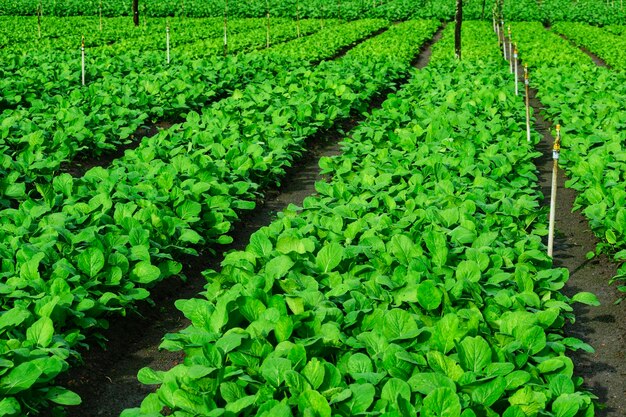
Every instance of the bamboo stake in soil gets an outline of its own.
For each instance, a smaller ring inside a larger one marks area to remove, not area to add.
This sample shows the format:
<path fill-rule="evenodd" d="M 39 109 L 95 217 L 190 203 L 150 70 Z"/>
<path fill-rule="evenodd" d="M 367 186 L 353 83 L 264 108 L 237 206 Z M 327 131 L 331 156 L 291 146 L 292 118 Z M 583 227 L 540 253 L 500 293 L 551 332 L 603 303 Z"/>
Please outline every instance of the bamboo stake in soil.
<path fill-rule="evenodd" d="M 528 67 L 526 63 L 524 66 L 524 75 L 525 91 L 526 113 L 527 140 L 527 142 L 531 142 L 530 123 L 530 114 L 529 91 L 529 82 Z"/>
<path fill-rule="evenodd" d="M 560 135 L 560 125 L 556 124 L 556 136 L 553 147 L 553 170 L 552 174 L 551 197 L 550 206 L 549 225 L 548 248 L 548 256 L 552 257 L 553 255 L 555 220 L 557 192 L 558 168 L 558 162 L 560 155 L 561 138 Z"/>
<path fill-rule="evenodd" d="M 82 85 L 85 86 L 85 43 L 84 36 L 82 36 L 81 43 L 81 75 Z"/>

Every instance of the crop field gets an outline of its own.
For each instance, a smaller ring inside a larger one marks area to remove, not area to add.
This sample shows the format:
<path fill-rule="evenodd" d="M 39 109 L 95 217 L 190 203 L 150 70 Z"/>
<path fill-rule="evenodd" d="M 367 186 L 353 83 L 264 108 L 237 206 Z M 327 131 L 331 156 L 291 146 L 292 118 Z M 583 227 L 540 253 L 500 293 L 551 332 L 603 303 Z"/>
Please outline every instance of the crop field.
<path fill-rule="evenodd" d="M 626 17 L 621 0 L 464 1 L 461 37 L 456 39 L 455 0 L 140 0 L 135 15 L 132 0 L 0 0 L 0 417 L 65 416 L 454 417 L 617 417 L 626 415 L 626 304 L 626 121 Z"/>

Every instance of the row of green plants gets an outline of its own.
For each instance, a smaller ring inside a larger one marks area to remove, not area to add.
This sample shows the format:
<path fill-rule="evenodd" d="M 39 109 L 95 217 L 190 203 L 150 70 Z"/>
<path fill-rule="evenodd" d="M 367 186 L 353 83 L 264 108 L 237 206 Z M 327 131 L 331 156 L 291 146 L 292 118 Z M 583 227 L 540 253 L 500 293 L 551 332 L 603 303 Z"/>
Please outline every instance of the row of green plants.
<path fill-rule="evenodd" d="M 4 110 L 0 143 L 4 156 L 2 167 L 6 174 L 1 195 L 4 208 L 28 197 L 35 189 L 35 185 L 48 184 L 61 165 L 82 152 L 96 156 L 126 143 L 139 127 L 151 121 L 174 118 L 191 110 L 201 109 L 209 102 L 225 95 L 255 79 L 270 77 L 284 66 L 277 60 L 269 60 L 261 56 L 226 58 L 209 57 L 205 60 L 185 60 L 178 58 L 172 66 L 163 61 L 153 66 L 143 66 L 129 54 L 100 60 L 101 78 L 85 87 L 77 85 L 65 92 L 69 98 L 62 99 L 60 86 L 52 84 L 49 93 L 41 94 L 16 110 Z M 350 44 L 387 25 L 384 20 L 361 20 L 335 27 L 329 26 L 310 38 L 310 42 L 319 54 L 309 58 L 318 60 L 333 54 L 339 48 Z M 235 43 L 231 49 L 259 46 L 265 43 L 265 35 L 262 41 L 258 37 Z M 301 42 L 292 45 L 288 43 L 281 47 L 299 49 Z M 211 53 L 197 44 L 198 55 Z M 21 100 L 18 85 L 13 93 Z M 310 29 L 319 29 L 319 25 L 310 23 Z M 244 40 L 249 32 L 245 32 L 238 37 Z M 296 38 L 295 31 L 284 31 Z M 66 77 L 62 84 L 68 83 Z"/>
<path fill-rule="evenodd" d="M 348 55 L 341 60 L 323 62 L 314 68 L 309 65 L 287 65 L 273 76 L 250 84 L 200 112 L 189 112 L 186 121 L 143 141 L 140 146 L 114 162 L 110 168 L 93 168 L 80 178 L 72 178 L 69 174 L 57 175 L 50 184 L 38 186 L 42 200 L 27 199 L 16 208 L 0 210 L 0 235 L 8 237 L 0 242 L 2 307 L 0 319 L 0 397 L 0 416 L 18 416 L 51 405 L 72 405 L 81 401 L 74 393 L 54 384 L 54 378 L 80 359 L 79 348 L 98 340 L 98 329 L 107 326 L 106 318 L 112 314 L 123 314 L 141 300 L 149 299 L 150 289 L 156 282 L 180 273 L 181 265 L 173 259 L 183 254 L 196 255 L 200 245 L 209 249 L 232 241 L 228 234 L 241 211 L 253 209 L 263 187 L 278 182 L 285 171 L 305 149 L 306 139 L 348 117 L 365 112 L 371 97 L 405 75 L 408 69 L 406 63 L 369 56 L 365 59 Z M 420 29 L 424 40 L 436 30 L 438 22 L 424 21 L 420 27 L 396 28 L 393 32 L 399 37 L 406 37 L 408 32 Z M 398 56 L 405 56 L 406 44 L 383 37 L 377 50 L 397 48 Z M 378 44 L 378 38 L 367 41 Z"/>
<path fill-rule="evenodd" d="M 294 18 L 298 16 L 302 18 L 321 18 L 340 17 L 347 20 L 354 20 L 362 18 L 367 15 L 367 11 L 389 2 L 389 0 L 306 0 L 228 0 L 228 15 L 234 17 L 265 17 L 269 6 L 269 11 L 272 16 Z M 223 16 L 225 9 L 225 0 L 162 0 L 158 1 L 150 0 L 141 0 L 139 10 L 142 15 L 152 17 L 180 16 L 189 17 L 206 17 Z M 104 16 L 132 16 L 132 3 L 124 0 L 110 0 L 102 1 L 102 5 L 96 0 L 82 2 L 75 0 L 42 0 L 44 12 L 56 16 L 99 15 L 101 9 Z M 18 2 L 10 0 L 1 0 L 0 5 L 0 14 L 9 15 L 36 15 L 39 7 L 39 0 L 25 0 Z"/>
<path fill-rule="evenodd" d="M 583 0 L 579 1 L 561 0 L 547 0 L 543 1 L 527 0 L 515 1 L 509 0 L 505 0 L 503 4 L 503 16 L 506 21 L 537 21 L 547 24 L 551 24 L 562 21 L 590 23 L 591 24 L 602 26 L 613 24 L 622 24 L 626 23 L 626 12 L 617 3 L 617 7 L 602 0 Z"/>
<path fill-rule="evenodd" d="M 624 126 L 626 115 L 623 105 L 626 95 L 626 77 L 624 73 L 598 67 L 592 63 L 591 59 L 571 44 L 564 44 L 562 38 L 532 24 L 516 24 L 515 28 L 518 38 L 521 59 L 532 63 L 532 84 L 538 91 L 538 96 L 545 107 L 544 111 L 552 122 L 561 124 L 564 137 L 560 163 L 565 169 L 570 179 L 565 185 L 577 191 L 574 208 L 582 211 L 589 221 L 592 230 L 600 240 L 595 253 L 606 252 L 621 264 L 626 258 L 626 192 L 623 186 L 626 175 L 626 154 L 623 150 L 623 144 L 626 137 Z M 626 279 L 626 268 L 622 264 L 615 279 L 623 283 Z M 542 46 L 541 50 L 530 46 L 530 38 Z M 626 291 L 626 286 L 621 285 L 619 290 Z"/>
<path fill-rule="evenodd" d="M 103 18 L 102 23 L 102 30 L 100 30 L 100 20 L 96 17 L 81 16 L 77 17 L 44 17 L 41 21 L 41 35 L 40 37 L 36 18 L 30 17 L 12 16 L 8 17 L 0 17 L 0 54 L 4 55 L 11 52 L 24 53 L 39 53 L 50 50 L 59 51 L 75 51 L 81 46 L 81 37 L 85 35 L 85 47 L 90 48 L 122 43 L 128 50 L 153 48 L 163 50 L 165 46 L 165 34 L 166 26 L 171 26 L 171 43 L 173 47 L 195 40 L 217 37 L 223 34 L 223 18 L 186 19 L 174 18 L 160 18 L 146 19 L 140 27 L 135 27 L 129 18 Z M 228 26 L 229 32 L 234 34 L 265 26 L 266 19 L 231 19 Z M 274 24 L 284 24 L 292 19 L 273 19 Z"/>
<path fill-rule="evenodd" d="M 299 18 L 314 18 L 318 19 L 337 18 L 347 20 L 354 20 L 366 17 L 379 18 L 396 21 L 409 19 L 432 18 L 446 20 L 453 20 L 456 6 L 456 0 L 254 0 L 228 0 L 227 14 L 232 17 L 265 17 L 269 8 L 270 16 L 294 19 Z M 509 21 L 540 21 L 546 23 L 565 21 L 585 22 L 597 25 L 626 24 L 626 14 L 620 2 L 600 0 L 539 0 L 504 0 L 503 5 L 504 18 Z M 176 16 L 181 17 L 222 17 L 226 8 L 226 0 L 140 0 L 140 12 L 141 16 L 156 17 Z M 97 15 L 101 12 L 99 0 L 84 1 L 73 0 L 41 0 L 45 14 L 58 16 Z M 37 15 L 39 0 L 0 0 L 0 15 Z M 491 12 L 494 1 L 466 0 L 463 2 L 465 19 L 491 19 Z M 102 2 L 102 10 L 105 16 L 128 16 L 132 15 L 131 2 L 124 0 L 107 0 Z"/>
<path fill-rule="evenodd" d="M 617 35 L 621 36 L 626 33 L 626 25 L 607 25 L 609 26 L 605 26 L 605 29 L 610 32 Z"/>
<path fill-rule="evenodd" d="M 569 23 L 561 22 L 551 27 L 555 32 L 563 35 L 576 44 L 587 49 L 602 59 L 613 69 L 622 70 L 626 70 L 626 38 L 614 34 L 604 29 L 582 23 Z"/>
<path fill-rule="evenodd" d="M 159 386 L 138 408 L 125 410 L 121 417 L 200 416 L 378 416 L 465 417 L 488 416 L 522 417 L 547 416 L 594 416 L 594 397 L 581 389 L 582 379 L 576 377 L 568 351 L 591 348 L 579 340 L 563 336 L 562 326 L 572 318 L 572 302 L 597 303 L 593 295 L 583 292 L 570 299 L 560 293 L 568 277 L 567 269 L 553 268 L 541 239 L 546 233 L 545 210 L 541 209 L 532 146 L 526 142 L 523 104 L 512 92 L 508 68 L 490 58 L 497 45 L 480 60 L 455 63 L 446 41 L 426 69 L 414 72 L 409 85 L 390 97 L 342 142 L 342 155 L 320 160 L 321 169 L 333 179 L 316 185 L 318 195 L 305 199 L 302 207 L 289 206 L 274 222 L 253 234 L 245 250 L 227 253 L 220 272 L 206 270 L 207 285 L 200 297 L 176 302 L 191 324 L 186 330 L 166 336 L 161 348 L 185 352 L 185 361 L 166 372 L 143 368 L 138 376 L 142 383 Z M 489 34 L 489 25 L 467 25 L 464 36 L 465 45 L 480 45 Z"/>
<path fill-rule="evenodd" d="M 49 100 L 59 95 L 71 96 L 77 90 L 81 89 L 80 78 L 80 39 L 73 36 L 66 36 L 63 41 L 73 44 L 69 51 L 38 50 L 25 45 L 18 52 L 8 53 L 4 56 L 3 66 L 0 70 L 0 86 L 4 94 L 0 97 L 0 109 L 13 109 L 19 107 L 30 107 L 44 95 Z M 174 66 L 166 64 L 165 33 L 158 35 L 150 33 L 124 41 L 122 40 L 106 46 L 99 41 L 86 49 L 86 83 L 100 82 L 106 78 L 118 79 L 133 75 L 133 73 L 150 70 L 154 73 Z M 210 25 L 210 21 L 203 20 L 204 28 L 200 30 L 180 31 L 178 26 L 171 26 L 171 58 L 174 65 L 198 58 L 224 54 L 223 23 Z M 261 19 L 244 19 L 229 23 L 228 54 L 234 54 L 266 46 L 266 21 Z M 270 29 L 270 39 L 272 43 L 298 38 L 298 26 L 290 21 L 280 20 Z M 301 37 L 313 33 L 321 28 L 334 26 L 338 21 L 329 20 L 325 21 L 307 21 L 299 25 Z M 207 33 L 213 36 L 210 41 L 201 40 Z M 347 30 L 352 26 L 346 26 Z"/>

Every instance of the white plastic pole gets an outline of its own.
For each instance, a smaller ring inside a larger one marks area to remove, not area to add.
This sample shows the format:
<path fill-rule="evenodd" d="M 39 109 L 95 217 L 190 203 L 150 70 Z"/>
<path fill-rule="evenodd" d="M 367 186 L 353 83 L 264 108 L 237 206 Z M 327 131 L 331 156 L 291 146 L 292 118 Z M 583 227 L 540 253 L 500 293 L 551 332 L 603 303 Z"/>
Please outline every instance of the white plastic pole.
<path fill-rule="evenodd" d="M 166 52 L 167 62 L 169 65 L 170 61 L 170 30 L 169 26 L 166 26 Z"/>
<path fill-rule="evenodd" d="M 560 155 L 560 146 L 561 142 L 560 131 L 560 125 L 557 124 L 556 129 L 556 136 L 553 147 L 553 165 L 552 182 L 549 221 L 548 251 L 548 256 L 553 257 L 554 236 L 556 209 L 557 189 L 558 169 L 558 162 Z"/>
<path fill-rule="evenodd" d="M 228 4 L 228 0 L 226 0 L 225 4 L 224 15 L 224 55 L 228 55 L 228 43 L 227 26 L 227 22 Z"/>
<path fill-rule="evenodd" d="M 515 86 L 515 93 L 517 97 L 519 95 L 518 80 L 518 55 L 517 44 L 515 44 L 514 51 L 514 66 Z"/>
<path fill-rule="evenodd" d="M 525 95 L 526 111 L 527 142 L 531 143 L 530 122 L 530 115 L 529 92 L 529 81 L 528 68 L 526 64 L 524 67 Z"/>
<path fill-rule="evenodd" d="M 508 53 L 510 64 L 510 73 L 513 73 L 513 61 L 512 57 L 513 57 L 512 51 L 513 47 L 512 44 L 513 44 L 512 40 L 511 31 L 511 27 L 509 26 L 508 28 L 509 42 L 508 46 L 509 50 L 509 55 Z"/>
<path fill-rule="evenodd" d="M 498 44 L 500 45 L 501 38 L 500 35 L 499 25 L 496 25 L 496 32 L 498 39 Z"/>
<path fill-rule="evenodd" d="M 81 45 L 81 75 L 82 85 L 85 86 L 85 45 L 84 36 L 82 36 Z"/>

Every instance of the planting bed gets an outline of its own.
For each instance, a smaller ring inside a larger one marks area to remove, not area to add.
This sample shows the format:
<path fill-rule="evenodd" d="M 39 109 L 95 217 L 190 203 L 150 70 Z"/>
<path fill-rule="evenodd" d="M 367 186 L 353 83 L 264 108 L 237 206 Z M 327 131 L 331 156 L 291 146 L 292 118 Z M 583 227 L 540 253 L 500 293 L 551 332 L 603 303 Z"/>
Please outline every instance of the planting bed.
<path fill-rule="evenodd" d="M 515 96 L 513 78 L 490 21 L 464 21 L 461 63 L 454 55 L 454 24 L 431 20 L 388 21 L 412 17 L 451 16 L 452 1 L 420 4 L 404 1 L 315 3 L 321 15 L 297 2 L 284 2 L 269 14 L 260 2 L 248 2 L 229 18 L 225 3 L 201 5 L 189 0 L 186 11 L 168 19 L 152 17 L 135 29 L 124 18 L 74 17 L 70 18 L 0 17 L 0 113 L 0 416 L 44 415 L 159 416 L 392 416 L 449 417 L 622 416 L 625 391 L 626 362 L 620 349 L 626 336 L 625 315 L 619 296 L 626 291 L 626 159 L 624 155 L 624 57 L 620 54 L 622 14 L 616 10 L 595 23 L 614 24 L 606 29 L 554 19 L 510 24 L 522 61 L 530 66 L 531 138 L 527 142 L 523 95 Z M 561 174 L 554 259 L 546 255 L 551 140 L 556 123 L 562 124 Z M 540 5 L 506 4 L 503 11 L 521 19 L 542 15 L 558 1 Z M 69 23 L 88 32 L 85 82 L 82 86 L 79 38 L 62 30 Z M 123 5 L 111 1 L 105 14 L 125 14 Z M 480 2 L 469 1 L 467 15 L 479 15 Z M 601 10 L 585 1 L 571 10 Z M 166 58 L 164 26 L 171 34 Z M 0 0 L 0 11 L 13 7 Z"/>

